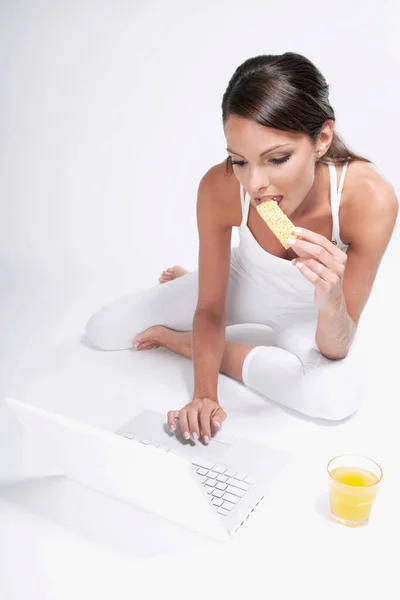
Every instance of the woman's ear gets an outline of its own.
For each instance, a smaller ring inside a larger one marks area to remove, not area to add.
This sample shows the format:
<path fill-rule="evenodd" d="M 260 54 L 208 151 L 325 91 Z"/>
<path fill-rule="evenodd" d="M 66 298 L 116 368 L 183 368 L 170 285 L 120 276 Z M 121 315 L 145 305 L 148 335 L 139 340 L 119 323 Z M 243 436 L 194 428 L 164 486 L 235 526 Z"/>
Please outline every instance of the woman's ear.
<path fill-rule="evenodd" d="M 316 143 L 316 149 L 320 151 L 319 157 L 321 158 L 327 151 L 331 144 L 333 139 L 334 131 L 334 121 L 331 119 L 326 120 L 322 127 Z"/>

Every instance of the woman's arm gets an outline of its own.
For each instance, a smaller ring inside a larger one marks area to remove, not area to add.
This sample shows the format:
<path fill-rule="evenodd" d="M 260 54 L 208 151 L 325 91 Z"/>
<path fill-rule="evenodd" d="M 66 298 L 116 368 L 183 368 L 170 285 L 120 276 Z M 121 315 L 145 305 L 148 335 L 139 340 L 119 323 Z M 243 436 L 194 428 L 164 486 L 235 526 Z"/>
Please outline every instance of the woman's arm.
<path fill-rule="evenodd" d="M 197 206 L 197 217 L 199 237 L 199 284 L 198 301 L 194 318 L 193 329 L 194 393 L 195 397 L 208 397 L 217 400 L 217 380 L 224 350 L 225 336 L 225 307 L 230 265 L 230 257 L 232 226 L 226 223 L 224 207 L 225 200 L 220 185 L 219 164 L 210 170 L 203 178 L 199 186 Z"/>
<path fill-rule="evenodd" d="M 192 349 L 194 373 L 194 398 L 208 398 L 217 402 L 217 385 L 218 375 L 223 355 L 225 340 L 225 323 L 224 318 L 218 315 L 214 315 L 212 312 L 197 310 L 194 317 L 192 336 Z"/>
<path fill-rule="evenodd" d="M 337 301 L 324 311 L 320 311 L 316 336 L 316 342 L 319 349 L 326 357 L 334 359 L 345 357 L 349 351 L 358 323 L 371 291 L 381 261 L 392 235 L 398 213 L 398 201 L 393 188 L 386 185 L 377 189 L 369 186 L 359 191 L 358 199 L 354 203 L 352 212 L 351 243 L 347 253 L 347 258 L 342 286 L 342 292 Z"/>
<path fill-rule="evenodd" d="M 201 435 L 207 444 L 211 436 L 211 425 L 217 430 L 226 416 L 218 401 L 217 392 L 218 376 L 225 346 L 225 310 L 227 290 L 230 268 L 230 258 L 232 225 L 229 221 L 232 213 L 232 199 L 230 195 L 231 187 L 224 183 L 225 164 L 213 166 L 204 176 L 199 185 L 197 203 L 197 217 L 199 237 L 199 283 L 198 300 L 193 322 L 192 341 L 192 355 L 194 367 L 194 399 L 180 411 L 178 416 L 182 433 L 187 440 L 191 434 L 195 439 Z M 172 430 L 177 411 L 169 411 L 169 422 Z"/>

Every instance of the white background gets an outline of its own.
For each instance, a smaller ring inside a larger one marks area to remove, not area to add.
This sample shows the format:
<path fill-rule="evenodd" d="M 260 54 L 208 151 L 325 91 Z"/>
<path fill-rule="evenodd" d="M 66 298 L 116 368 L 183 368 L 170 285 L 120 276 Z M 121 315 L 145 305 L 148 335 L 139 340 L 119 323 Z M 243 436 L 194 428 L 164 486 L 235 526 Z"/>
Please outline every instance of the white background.
<path fill-rule="evenodd" d="M 79 339 L 89 315 L 106 302 L 125 293 L 156 285 L 160 270 L 177 263 L 195 270 L 198 244 L 195 209 L 198 182 L 206 170 L 226 156 L 220 107 L 225 88 L 236 67 L 252 55 L 297 51 L 311 59 L 326 77 L 337 118 L 336 129 L 354 150 L 373 160 L 380 171 L 399 191 L 398 145 L 399 59 L 397 0 L 356 3 L 223 1 L 216 2 L 38 1 L 0 2 L 0 398 L 11 395 L 114 430 L 146 405 L 165 410 L 185 402 L 192 368 L 186 360 L 157 351 L 134 357 L 126 353 L 97 353 L 82 347 Z M 157 564 L 144 568 L 150 554 L 126 543 L 115 544 L 115 528 L 98 533 L 99 523 L 91 529 L 47 509 L 49 493 L 58 508 L 63 497 L 51 490 L 3 490 L 0 508 L 0 597 L 5 600 L 32 598 L 111 597 L 113 588 L 130 598 L 137 589 L 133 581 L 160 586 L 159 591 L 195 596 L 213 588 L 198 587 L 198 561 L 205 561 L 208 573 L 233 569 L 227 585 L 259 581 L 277 598 L 303 590 L 327 597 L 326 579 L 335 559 L 348 577 L 347 589 L 365 590 L 394 572 L 383 541 L 397 515 L 393 505 L 395 470 L 393 463 L 397 407 L 398 271 L 399 234 L 397 228 L 365 313 L 365 341 L 370 343 L 372 364 L 368 397 L 358 417 L 338 428 L 322 428 L 282 412 L 223 377 L 230 428 L 236 433 L 308 453 L 315 472 L 299 464 L 280 491 L 294 502 L 284 502 L 276 490 L 269 503 L 280 519 L 263 510 L 268 527 L 257 551 L 249 554 L 245 539 L 224 550 L 190 542 L 193 553 L 181 553 L 186 544 L 156 552 Z M 327 457 L 344 450 L 372 452 L 393 473 L 374 525 L 358 533 L 340 529 L 322 517 L 314 503 L 326 484 L 315 475 Z M 302 497 L 290 492 L 292 484 L 301 485 L 301 472 L 309 482 L 322 481 Z M 140 380 L 139 373 L 158 368 L 159 381 Z M 353 581 L 350 557 L 361 579 Z M 371 565 L 368 585 L 365 581 L 368 559 Z M 38 591 L 30 589 L 34 577 Z M 265 573 L 264 555 L 270 568 Z"/>

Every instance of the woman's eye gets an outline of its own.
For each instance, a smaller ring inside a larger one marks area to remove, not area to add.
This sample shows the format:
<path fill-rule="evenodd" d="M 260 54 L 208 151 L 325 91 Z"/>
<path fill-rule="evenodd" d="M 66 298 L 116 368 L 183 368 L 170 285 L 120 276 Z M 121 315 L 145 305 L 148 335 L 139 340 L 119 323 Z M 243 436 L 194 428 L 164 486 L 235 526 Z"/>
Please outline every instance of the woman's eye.
<path fill-rule="evenodd" d="M 287 161 L 290 157 L 290 155 L 288 155 L 286 156 L 281 158 L 271 159 L 271 162 L 274 164 L 282 164 Z"/>
<path fill-rule="evenodd" d="M 287 156 L 280 158 L 271 159 L 270 162 L 276 165 L 279 165 L 285 163 L 290 157 L 290 155 L 287 155 Z M 230 158 L 231 165 L 235 165 L 241 167 L 245 165 L 247 163 L 244 161 L 236 161 Z"/>

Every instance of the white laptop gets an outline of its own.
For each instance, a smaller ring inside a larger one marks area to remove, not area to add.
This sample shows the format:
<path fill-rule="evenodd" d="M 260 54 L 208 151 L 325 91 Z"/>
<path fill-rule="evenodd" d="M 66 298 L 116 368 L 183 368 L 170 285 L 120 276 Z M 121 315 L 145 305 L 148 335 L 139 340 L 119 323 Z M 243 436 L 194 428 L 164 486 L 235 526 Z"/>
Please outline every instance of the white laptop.
<path fill-rule="evenodd" d="M 6 398 L 3 405 L 25 430 L 31 440 L 49 461 L 49 475 L 57 473 L 115 498 L 132 504 L 221 541 L 228 541 L 247 519 L 264 496 L 273 481 L 291 458 L 287 453 L 239 438 L 232 438 L 219 430 L 207 446 L 201 442 L 185 441 L 182 436 L 171 433 L 166 422 L 166 415 L 151 411 L 143 412 L 114 433 L 32 406 L 11 398 Z"/>

